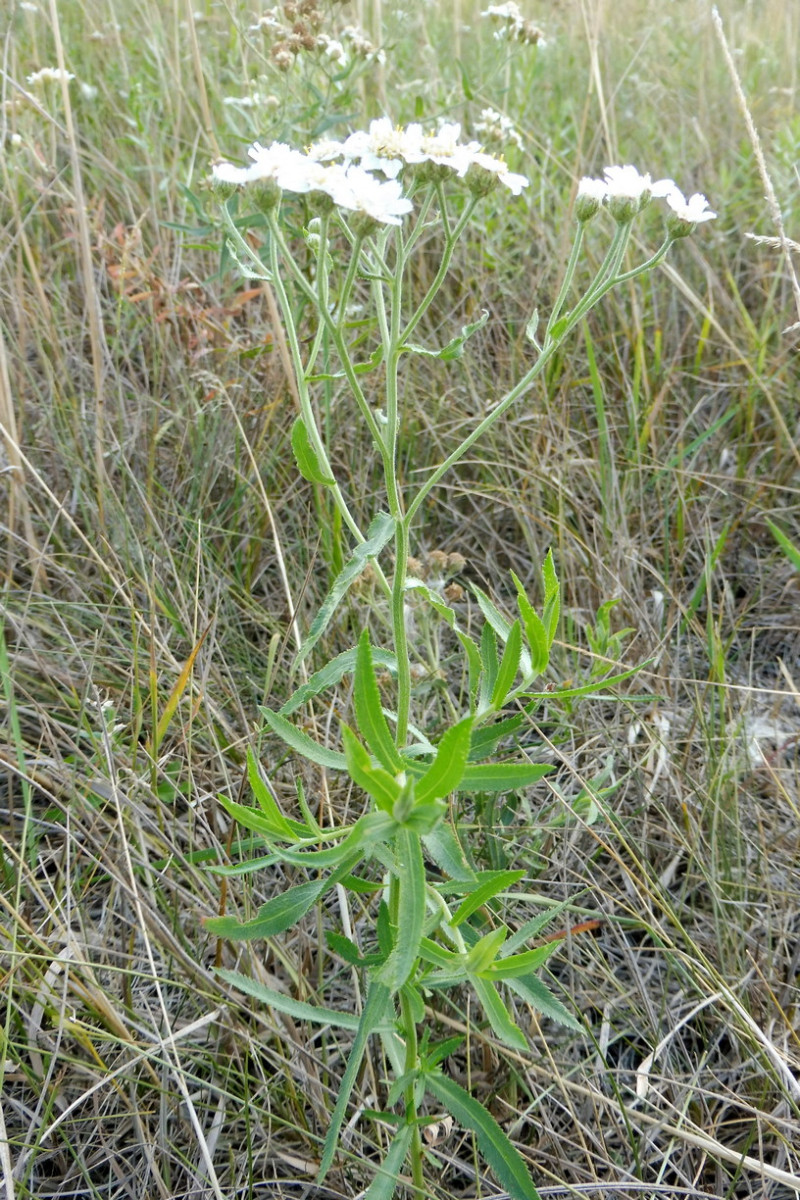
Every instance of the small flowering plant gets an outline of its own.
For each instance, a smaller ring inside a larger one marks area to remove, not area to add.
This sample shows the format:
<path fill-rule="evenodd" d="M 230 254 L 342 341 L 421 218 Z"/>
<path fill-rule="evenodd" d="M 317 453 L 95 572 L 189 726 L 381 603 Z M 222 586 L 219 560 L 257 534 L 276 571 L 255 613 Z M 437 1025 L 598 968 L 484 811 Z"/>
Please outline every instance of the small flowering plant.
<path fill-rule="evenodd" d="M 261 709 L 267 726 L 289 749 L 321 770 L 338 774 L 364 796 L 362 811 L 351 824 L 321 826 L 297 784 L 302 820 L 284 814 L 250 754 L 247 769 L 256 806 L 220 797 L 228 815 L 262 839 L 267 856 L 217 871 L 233 875 L 280 863 L 299 869 L 302 880 L 262 906 L 249 922 L 225 916 L 206 920 L 208 931 L 233 942 L 274 937 L 294 925 L 332 889 L 352 890 L 375 915 L 374 933 L 357 941 L 349 928 L 328 934 L 329 953 L 363 973 L 367 990 L 360 1016 L 303 1002 L 228 969 L 219 973 L 242 991 L 299 1020 L 353 1032 L 352 1045 L 318 1165 L 320 1181 L 333 1162 L 361 1064 L 372 1038 L 380 1041 L 391 1074 L 378 1120 L 393 1132 L 388 1150 L 365 1194 L 368 1200 L 389 1200 L 408 1161 L 413 1195 L 427 1196 L 423 1131 L 429 1099 L 474 1133 L 486 1161 L 514 1200 L 537 1200 L 529 1166 L 485 1107 L 447 1073 L 445 1063 L 462 1039 L 434 1039 L 437 995 L 455 987 L 470 987 L 497 1042 L 524 1054 L 529 1044 L 517 1010 L 526 1007 L 577 1030 L 581 1025 L 536 974 L 558 943 L 528 946 L 550 920 L 519 892 L 524 870 L 479 870 L 451 814 L 455 797 L 500 794 L 532 786 L 553 768 L 503 751 L 547 692 L 543 681 L 560 620 L 560 585 L 551 553 L 541 566 L 541 604 L 537 608 L 515 575 L 516 614 L 508 617 L 478 588 L 473 589 L 483 622 L 478 636 L 461 626 L 445 579 L 426 578 L 411 553 L 427 500 L 474 443 L 524 398 L 564 340 L 613 287 L 656 267 L 674 241 L 714 216 L 701 195 L 686 201 L 671 180 L 655 181 L 632 166 L 609 166 L 601 179 L 582 179 L 575 202 L 576 232 L 564 279 L 542 330 L 536 311 L 527 325 L 532 365 L 420 485 L 403 483 L 398 468 L 402 369 L 409 356 L 424 356 L 431 366 L 459 358 L 489 314 L 464 327 L 442 346 L 420 345 L 420 325 L 446 280 L 457 242 L 488 193 L 503 188 L 518 197 L 529 182 L 473 141 L 463 141 L 458 124 L 396 127 L 384 118 L 339 142 L 326 140 L 301 151 L 283 144 L 252 145 L 245 167 L 220 162 L 212 168 L 230 253 L 245 275 L 270 282 L 280 307 L 296 381 L 299 411 L 290 436 L 299 471 L 307 481 L 329 494 L 353 546 L 298 650 L 302 683 L 279 710 Z M 362 498 L 347 495 L 331 464 L 328 439 L 336 436 L 334 414 L 321 421 L 323 389 L 335 380 L 349 389 L 382 465 L 384 498 L 362 526 Z M 446 625 L 463 652 L 465 685 L 446 728 L 425 729 L 415 667 L 425 663 L 426 640 L 415 638 L 411 607 Z M 365 625 L 355 644 L 308 674 L 307 665 L 341 602 L 369 567 L 383 598 L 370 612 L 385 623 L 377 644 Z M 297 720 L 302 709 L 347 679 L 352 682 L 352 718 L 340 725 L 335 746 L 316 741 Z M 631 269 L 622 267 L 635 219 L 655 199 L 667 200 L 664 242 L 654 254 Z M 612 235 L 602 264 L 586 290 L 568 308 L 586 229 L 603 209 L 612 217 Z M 286 231 L 285 205 L 301 195 L 313 215 L 305 231 L 316 269 L 310 274 Z M 372 347 L 351 333 L 347 316 L 356 286 L 370 289 L 377 333 Z M 441 239 L 440 267 L 421 295 L 412 265 L 423 234 L 438 226 Z M 302 342 L 294 318 L 301 308 L 314 314 L 316 328 L 310 344 Z M 594 680 L 558 692 L 565 700 L 599 688 Z M 248 239 L 242 206 L 257 213 Z M 504 914 L 512 898 L 522 915 L 512 923 Z M 259 249 L 251 233 L 267 226 Z M 627 678 L 628 672 L 604 680 L 606 686 Z"/>

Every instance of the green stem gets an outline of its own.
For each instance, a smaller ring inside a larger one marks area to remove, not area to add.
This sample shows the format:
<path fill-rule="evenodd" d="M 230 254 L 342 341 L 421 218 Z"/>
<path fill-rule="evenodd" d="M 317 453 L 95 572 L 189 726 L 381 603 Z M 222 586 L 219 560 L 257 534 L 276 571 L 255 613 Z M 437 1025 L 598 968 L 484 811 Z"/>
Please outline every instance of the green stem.
<path fill-rule="evenodd" d="M 399 344 L 404 344 L 427 311 L 445 279 L 451 262 L 456 243 L 479 201 L 473 195 L 455 226 L 451 229 L 447 218 L 444 191 L 439 184 L 437 190 L 442 214 L 442 218 L 446 231 L 446 240 L 441 262 L 435 277 L 425 296 L 418 306 L 402 333 Z"/>
<path fill-rule="evenodd" d="M 412 1139 L 410 1149 L 410 1154 L 414 1192 L 421 1200 L 426 1196 L 423 1166 L 423 1151 L 417 1112 L 414 1083 L 413 1078 L 406 1088 L 404 1096 L 406 1122 L 412 1127 Z M 405 1072 L 414 1071 L 418 1066 L 418 1048 L 416 1027 L 410 1001 L 405 988 L 400 991 L 400 1001 L 402 1034 L 405 1044 Z"/>

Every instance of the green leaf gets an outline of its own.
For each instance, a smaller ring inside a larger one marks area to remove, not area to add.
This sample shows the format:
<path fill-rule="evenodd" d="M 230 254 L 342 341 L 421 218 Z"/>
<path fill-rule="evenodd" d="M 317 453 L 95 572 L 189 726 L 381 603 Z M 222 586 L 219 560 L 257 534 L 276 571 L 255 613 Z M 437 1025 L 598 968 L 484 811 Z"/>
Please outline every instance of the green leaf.
<path fill-rule="evenodd" d="M 478 939 L 469 951 L 464 961 L 464 969 L 471 974 L 479 975 L 491 965 L 497 957 L 507 934 L 506 926 L 501 926 Z"/>
<path fill-rule="evenodd" d="M 256 916 L 249 921 L 241 922 L 234 917 L 205 918 L 203 924 L 210 933 L 222 938 L 237 941 L 249 941 L 271 937 L 286 930 L 297 923 L 331 885 L 329 877 L 293 886 L 270 900 L 260 907 Z"/>
<path fill-rule="evenodd" d="M 520 1028 L 513 1020 L 505 1004 L 493 984 L 484 977 L 476 977 L 470 973 L 470 981 L 477 995 L 485 1014 L 494 1033 L 502 1043 L 518 1050 L 528 1051 L 529 1047 L 528 1041 Z"/>
<path fill-rule="evenodd" d="M 292 426 L 291 435 L 291 443 L 298 469 L 303 478 L 312 483 L 330 487 L 335 486 L 335 479 L 331 476 L 324 473 L 320 466 L 316 451 L 312 445 L 303 418 L 299 415 Z"/>
<path fill-rule="evenodd" d="M 243 805 L 219 793 L 217 800 L 230 816 L 245 828 L 262 835 L 271 844 L 276 837 L 283 838 L 283 834 L 277 832 L 273 823 L 264 813 L 261 809 Z M 293 835 L 289 840 L 297 841 Z"/>
<path fill-rule="evenodd" d="M 527 921 L 509 937 L 504 946 L 504 955 L 512 954 L 519 947 L 535 937 L 570 905 L 570 901 L 565 901 L 549 907 Z"/>
<path fill-rule="evenodd" d="M 380 973 L 380 978 L 394 993 L 409 979 L 418 959 L 426 908 L 426 880 L 419 835 L 403 826 L 397 833 L 394 844 L 399 894 L 397 920 L 397 936 L 391 956 Z"/>
<path fill-rule="evenodd" d="M 476 597 L 479 606 L 485 618 L 503 643 L 506 642 L 511 631 L 512 623 L 504 616 L 500 612 L 487 595 L 476 585 L 472 584 L 471 588 Z M 523 648 L 520 658 L 520 666 L 523 676 L 527 677 L 531 671 L 531 663 L 527 651 Z"/>
<path fill-rule="evenodd" d="M 488 1111 L 463 1088 L 441 1072 L 435 1071 L 425 1075 L 426 1088 L 453 1116 L 464 1127 L 475 1133 L 481 1153 L 496 1176 L 500 1184 L 514 1200 L 540 1200 L 539 1195 L 531 1179 L 527 1165 L 515 1147 Z"/>
<path fill-rule="evenodd" d="M 523 724 L 533 706 L 529 706 L 525 711 L 473 731 L 470 746 L 470 761 L 478 762 L 493 755 L 496 751 L 500 742 L 506 740 L 518 730 Z"/>
<path fill-rule="evenodd" d="M 800 571 L 800 550 L 775 523 L 767 519 L 769 529 L 789 560 L 796 570 Z"/>
<path fill-rule="evenodd" d="M 516 883 L 526 875 L 525 870 L 508 870 L 504 871 L 492 871 L 470 895 L 464 901 L 450 919 L 451 926 L 458 926 L 492 898 Z"/>
<path fill-rule="evenodd" d="M 385 956 L 381 953 L 374 953 L 365 955 L 361 954 L 356 944 L 348 938 L 331 930 L 326 930 L 325 934 L 326 942 L 330 950 L 349 964 L 355 966 L 364 967 L 383 963 Z"/>
<path fill-rule="evenodd" d="M 471 637 L 459 630 L 456 630 L 457 635 L 466 654 L 468 666 L 469 688 L 471 704 L 475 707 L 482 667 L 480 651 L 477 645 Z"/>
<path fill-rule="evenodd" d="M 517 619 L 511 627 L 491 695 L 491 707 L 498 710 L 502 707 L 512 687 L 519 667 L 522 644 L 521 625 Z"/>
<path fill-rule="evenodd" d="M 360 1018 L 353 1014 L 311 1005 L 294 999 L 233 970 L 217 968 L 216 973 L 227 982 L 239 990 L 278 1011 L 287 1014 L 295 1019 L 321 1025 L 326 1025 L 351 1030 L 357 1030 Z"/>
<path fill-rule="evenodd" d="M 536 335 L 539 323 L 539 313 L 537 307 L 533 312 L 526 326 L 525 333 L 526 339 L 536 346 L 538 344 L 536 340 Z"/>
<path fill-rule="evenodd" d="M 452 629 L 456 629 L 456 620 L 454 611 L 431 589 L 423 581 L 411 577 L 406 580 L 406 590 L 418 592 L 446 623 Z"/>
<path fill-rule="evenodd" d="M 480 685 L 478 695 L 478 709 L 481 714 L 491 706 L 491 697 L 493 693 L 499 667 L 497 641 L 495 633 L 491 625 L 487 622 L 483 627 L 481 634 L 480 647 L 481 669 Z"/>
<path fill-rule="evenodd" d="M 399 1176 L 410 1147 L 414 1128 L 409 1125 L 403 1125 L 392 1141 L 383 1163 L 378 1167 L 375 1177 L 367 1190 L 363 1195 L 363 1200 L 392 1200 L 399 1182 Z"/>
<path fill-rule="evenodd" d="M 517 603 L 526 633 L 531 652 L 531 672 L 535 675 L 541 674 L 546 668 L 549 662 L 549 642 L 547 632 L 541 619 L 535 611 L 528 599 L 522 583 L 512 570 L 511 574 L 517 591 Z"/>
<path fill-rule="evenodd" d="M 369 750 L 389 773 L 396 774 L 404 770 L 404 763 L 394 742 L 382 709 L 380 693 L 375 676 L 368 633 L 365 628 L 358 642 L 354 684 L 354 703 L 359 729 Z"/>
<path fill-rule="evenodd" d="M 469 753 L 473 718 L 467 717 L 446 731 L 437 748 L 436 756 L 427 771 L 416 783 L 415 796 L 417 803 L 423 803 L 444 798 L 457 788 L 461 782 Z"/>
<path fill-rule="evenodd" d="M 526 698 L 533 699 L 573 698 L 579 696 L 589 696 L 606 699 L 610 698 L 601 690 L 626 680 L 637 673 L 649 664 L 653 660 L 647 660 L 642 663 L 625 671 L 588 684 L 570 688 L 563 687 L 550 691 L 525 691 Z M 649 696 L 635 697 L 628 696 L 624 699 L 629 703 L 632 699 L 650 700 L 658 698 Z"/>
<path fill-rule="evenodd" d="M 381 767 L 373 766 L 369 755 L 348 726 L 342 725 L 342 739 L 345 750 L 348 771 L 354 782 L 371 796 L 382 811 L 391 814 L 403 791 L 401 784 L 390 774 Z"/>
<path fill-rule="evenodd" d="M 251 748 L 247 749 L 247 769 L 250 786 L 264 816 L 272 829 L 275 836 L 287 841 L 295 841 L 301 837 L 309 835 L 310 831 L 303 823 L 288 820 L 281 812 L 273 796 L 261 777 L 256 760 Z"/>
<path fill-rule="evenodd" d="M 551 942 L 537 948 L 514 955 L 510 955 L 499 958 L 488 968 L 487 977 L 494 980 L 509 979 L 526 975 L 542 966 L 547 960 L 559 947 L 559 942 Z"/>
<path fill-rule="evenodd" d="M 434 966 L 450 970 L 459 968 L 461 956 L 424 936 L 420 941 L 419 954 L 422 959 Z"/>
<path fill-rule="evenodd" d="M 488 310 L 482 310 L 481 317 L 475 322 L 463 326 L 461 335 L 453 339 L 444 347 L 437 351 L 432 351 L 414 343 L 406 343 L 400 348 L 404 351 L 409 352 L 446 361 L 450 361 L 460 358 L 463 354 L 465 344 L 469 337 L 485 326 L 489 316 Z"/>
<path fill-rule="evenodd" d="M 314 620 L 297 656 L 297 663 L 304 661 L 327 627 L 337 607 L 352 584 L 364 570 L 371 559 L 376 558 L 395 532 L 395 521 L 388 513 L 378 513 L 370 524 L 366 540 L 355 548 L 351 557 L 338 575 Z"/>
<path fill-rule="evenodd" d="M 321 746 L 308 735 L 289 722 L 285 717 L 263 706 L 259 706 L 259 710 L 273 732 L 278 736 L 292 749 L 303 757 L 325 768 L 339 770 L 347 770 L 346 755 Z"/>
<path fill-rule="evenodd" d="M 507 986 L 530 1004 L 534 1010 L 551 1019 L 569 1028 L 579 1032 L 583 1032 L 583 1027 L 542 981 L 535 974 L 506 979 Z"/>
<path fill-rule="evenodd" d="M 560 614 L 560 587 L 553 560 L 552 549 L 549 549 L 542 567 L 545 597 L 543 609 L 543 623 L 547 631 L 548 643 L 548 650 L 554 640 Z"/>
<path fill-rule="evenodd" d="M 343 652 L 331 660 L 295 691 L 287 702 L 280 708 L 279 713 L 287 717 L 304 704 L 324 691 L 337 685 L 345 675 L 354 672 L 356 659 L 356 647 Z M 396 656 L 390 652 L 373 648 L 372 655 L 374 664 L 394 674 L 396 673 Z"/>
<path fill-rule="evenodd" d="M 456 833 L 448 822 L 442 821 L 429 833 L 423 836 L 422 840 L 428 854 L 437 867 L 452 878 L 467 880 L 475 879 L 474 873 L 466 858 Z"/>
<path fill-rule="evenodd" d="M 515 763 L 491 763 L 477 765 L 467 764 L 459 790 L 500 793 L 531 785 L 553 770 L 554 766 L 549 764 Z"/>
<path fill-rule="evenodd" d="M 391 992 L 385 985 L 373 979 L 370 983 L 366 999 L 352 1047 L 341 1082 L 337 1099 L 325 1140 L 317 1180 L 318 1185 L 322 1183 L 332 1163 L 351 1092 L 354 1086 L 370 1035 L 381 1027 L 391 1006 Z"/>

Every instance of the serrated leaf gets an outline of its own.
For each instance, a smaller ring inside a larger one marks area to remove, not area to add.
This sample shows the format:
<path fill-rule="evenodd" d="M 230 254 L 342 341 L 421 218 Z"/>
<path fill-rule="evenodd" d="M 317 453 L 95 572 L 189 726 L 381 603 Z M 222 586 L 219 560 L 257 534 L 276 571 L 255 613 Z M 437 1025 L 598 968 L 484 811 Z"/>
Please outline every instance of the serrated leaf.
<path fill-rule="evenodd" d="M 425 1075 L 426 1088 L 452 1115 L 461 1125 L 475 1133 L 480 1151 L 501 1185 L 514 1200 L 540 1200 L 539 1195 L 531 1179 L 527 1165 L 515 1147 L 488 1111 L 463 1088 L 441 1072 L 437 1071 Z"/>
<path fill-rule="evenodd" d="M 206 918 L 203 923 L 208 932 L 219 937 L 235 941 L 253 941 L 271 937 L 290 928 L 305 915 L 323 893 L 331 886 L 330 881 L 326 878 L 293 886 L 270 900 L 260 907 L 256 916 L 245 923 L 234 917 Z"/>
<path fill-rule="evenodd" d="M 474 709 L 476 703 L 482 667 L 479 648 L 471 637 L 457 629 L 456 633 L 467 657 L 470 701 Z"/>
<path fill-rule="evenodd" d="M 357 651 L 354 647 L 341 653 L 316 672 L 291 695 L 290 699 L 277 711 L 284 716 L 289 716 L 304 704 L 326 690 L 335 686 L 348 674 L 354 672 Z M 388 651 L 372 648 L 373 664 L 396 675 L 396 656 Z"/>
<path fill-rule="evenodd" d="M 233 970 L 217 968 L 216 973 L 227 982 L 242 992 L 295 1019 L 321 1025 L 326 1025 L 351 1030 L 357 1030 L 360 1018 L 353 1014 L 311 1005 L 297 1000 Z"/>
<path fill-rule="evenodd" d="M 502 1043 L 518 1050 L 528 1051 L 529 1047 L 528 1041 L 519 1027 L 513 1020 L 506 1006 L 492 982 L 485 977 L 475 977 L 470 972 L 470 982 L 475 991 L 484 1012 L 494 1033 Z"/>
<path fill-rule="evenodd" d="M 375 675 L 368 632 L 365 628 L 360 637 L 357 650 L 354 685 L 354 703 L 359 729 L 369 750 L 387 771 L 393 774 L 402 773 L 405 765 L 394 742 L 382 709 L 380 694 Z"/>
<path fill-rule="evenodd" d="M 412 1125 L 403 1125 L 395 1136 L 383 1161 L 376 1169 L 376 1174 L 368 1189 L 363 1195 L 363 1200 L 392 1200 L 399 1182 L 399 1176 L 410 1147 L 413 1134 Z"/>
<path fill-rule="evenodd" d="M 458 788 L 462 778 L 469 752 L 473 717 L 463 719 L 445 732 L 437 748 L 436 757 L 424 775 L 416 783 L 415 794 L 416 802 L 422 804 L 435 800 L 442 799 Z"/>
<path fill-rule="evenodd" d="M 347 770 L 346 755 L 321 746 L 303 731 L 299 729 L 281 715 L 260 705 L 258 709 L 274 733 L 278 736 L 292 749 L 303 757 L 326 769 Z"/>
<path fill-rule="evenodd" d="M 349 1101 L 366 1048 L 369 1036 L 381 1026 L 391 1006 L 391 995 L 388 987 L 373 979 L 370 983 L 367 996 L 347 1063 L 339 1088 L 339 1092 L 325 1140 L 316 1182 L 321 1184 L 331 1166 Z"/>
<path fill-rule="evenodd" d="M 560 613 L 560 587 L 553 560 L 552 549 L 549 549 L 542 567 L 542 573 L 544 585 L 544 602 L 542 618 L 547 635 L 549 649 L 555 637 Z"/>
<path fill-rule="evenodd" d="M 293 424 L 291 432 L 291 443 L 298 469 L 302 477 L 310 482 L 329 487 L 335 486 L 335 479 L 331 476 L 324 473 L 320 466 L 317 454 L 310 440 L 306 426 L 302 417 L 298 416 Z"/>
<path fill-rule="evenodd" d="M 379 808 L 386 813 L 392 814 L 402 792 L 402 785 L 391 775 L 381 767 L 373 766 L 369 755 L 348 726 L 342 725 L 342 739 L 345 750 L 348 771 L 354 782 L 372 797 Z"/>
<path fill-rule="evenodd" d="M 549 662 L 549 653 L 550 641 L 542 621 L 529 601 L 526 594 L 522 583 L 512 570 L 511 574 L 517 591 L 517 603 L 524 626 L 531 654 L 531 672 L 532 676 L 540 674 L 545 670 Z"/>
<path fill-rule="evenodd" d="M 502 707 L 512 687 L 518 671 L 522 646 L 521 624 L 518 620 L 512 624 L 499 666 L 491 697 L 491 707 L 498 710 Z"/>
<path fill-rule="evenodd" d="M 380 978 L 394 994 L 407 981 L 417 962 L 426 908 L 426 887 L 424 863 L 418 834 L 403 826 L 397 833 L 394 842 L 398 887 L 397 938 L 391 955 L 380 973 Z"/>
<path fill-rule="evenodd" d="M 450 925 L 458 926 L 492 898 L 513 885 L 525 876 L 525 870 L 491 871 L 462 903 L 450 919 Z"/>
<path fill-rule="evenodd" d="M 429 856 L 440 870 L 453 878 L 471 881 L 475 876 L 456 834 L 448 822 L 442 821 L 429 833 L 423 836 L 422 841 Z"/>
<path fill-rule="evenodd" d="M 373 519 L 367 532 L 366 540 L 355 548 L 350 558 L 337 577 L 312 623 L 308 634 L 304 640 L 297 656 L 297 663 L 304 661 L 326 629 L 337 607 L 353 583 L 364 570 L 371 559 L 376 558 L 391 538 L 395 530 L 395 521 L 388 513 L 379 513 Z"/>
<path fill-rule="evenodd" d="M 470 949 L 464 961 L 464 969 L 471 974 L 481 974 L 497 958 L 508 931 L 503 925 L 479 938 Z"/>
<path fill-rule="evenodd" d="M 424 356 L 438 359 L 444 361 L 451 361 L 459 358 L 463 355 L 465 342 L 476 332 L 484 327 L 489 317 L 489 310 L 482 310 L 481 317 L 476 321 L 462 327 L 461 335 L 453 339 L 444 347 L 436 351 L 429 350 L 419 345 L 412 343 L 406 343 L 402 346 L 402 350 Z"/>
<path fill-rule="evenodd" d="M 288 820 L 280 810 L 275 799 L 261 777 L 256 760 L 251 748 L 247 748 L 247 770 L 250 787 L 263 815 L 266 819 L 275 836 L 290 842 L 311 834 L 307 826 L 299 822 Z"/>
<path fill-rule="evenodd" d="M 552 942 L 531 950 L 499 958 L 488 968 L 487 977 L 496 980 L 507 980 L 512 978 L 524 976 L 542 966 L 547 960 L 559 947 L 558 942 Z"/>
<path fill-rule="evenodd" d="M 459 790 L 500 793 L 531 785 L 553 770 L 553 764 L 506 763 L 492 763 L 488 764 L 467 764 Z"/>
<path fill-rule="evenodd" d="M 471 588 L 476 597 L 479 606 L 485 618 L 502 642 L 506 642 L 510 633 L 512 624 L 499 610 L 485 593 L 476 585 L 472 583 Z M 527 651 L 523 649 L 520 658 L 520 667 L 524 678 L 530 674 L 531 668 L 530 659 Z"/>
<path fill-rule="evenodd" d="M 583 1027 L 542 981 L 535 975 L 531 974 L 523 977 L 509 978 L 506 982 L 508 987 L 529 1003 L 534 1010 L 551 1019 L 575 1031 L 582 1032 Z"/>
<path fill-rule="evenodd" d="M 481 714 L 491 706 L 491 698 L 497 677 L 499 666 L 499 660 L 496 635 L 491 625 L 487 621 L 482 628 L 480 644 L 481 671 L 480 684 L 478 695 L 478 709 Z"/>

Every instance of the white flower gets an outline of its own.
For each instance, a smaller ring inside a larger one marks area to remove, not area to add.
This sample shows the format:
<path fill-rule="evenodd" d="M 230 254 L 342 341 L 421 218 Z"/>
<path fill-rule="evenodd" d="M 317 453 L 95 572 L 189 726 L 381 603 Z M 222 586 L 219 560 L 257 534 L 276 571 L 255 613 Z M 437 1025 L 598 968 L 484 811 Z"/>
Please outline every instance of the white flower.
<path fill-rule="evenodd" d="M 669 207 L 679 220 L 695 225 L 716 218 L 717 214 L 710 210 L 705 195 L 696 192 L 687 200 L 677 187 L 673 185 L 672 189 L 666 193 L 666 200 Z"/>
<path fill-rule="evenodd" d="M 529 179 L 523 175 L 511 172 L 504 160 L 483 152 L 477 151 L 472 154 L 472 164 L 493 175 L 516 196 L 520 195 L 523 188 L 529 186 Z"/>
<path fill-rule="evenodd" d="M 293 180 L 302 175 L 307 161 L 306 157 L 299 151 L 284 143 L 275 142 L 266 148 L 256 141 L 248 150 L 248 155 L 253 161 L 248 169 L 249 175 L 247 181 L 266 180 L 277 182 L 280 187 L 290 190 L 296 190 L 293 186 Z"/>
<path fill-rule="evenodd" d="M 67 71 L 63 71 L 59 68 L 45 67 L 27 77 L 27 82 L 29 86 L 33 87 L 45 82 L 60 82 L 64 79 L 67 83 L 75 79 L 75 75 Z"/>
<path fill-rule="evenodd" d="M 606 189 L 606 201 L 613 216 L 619 222 L 627 222 L 633 219 L 637 213 L 648 204 L 652 196 L 666 196 L 675 186 L 673 180 L 665 179 L 654 182 L 649 173 L 642 174 L 632 165 L 606 167 L 604 173 Z"/>
<path fill-rule="evenodd" d="M 436 133 L 421 138 L 420 149 L 424 160 L 451 168 L 462 178 L 473 162 L 475 154 L 481 152 L 480 144 L 474 141 L 465 144 L 459 143 L 461 124 L 444 122 Z"/>
<path fill-rule="evenodd" d="M 411 211 L 413 207 L 411 201 L 403 196 L 400 182 L 395 179 L 380 181 L 360 166 L 349 166 L 345 174 L 350 191 L 349 197 L 337 201 L 341 206 L 385 224 L 400 225 L 402 217 Z"/>
<path fill-rule="evenodd" d="M 481 120 L 474 125 L 476 133 L 484 134 L 484 141 L 502 144 L 512 143 L 521 150 L 523 146 L 522 138 L 509 117 L 491 108 L 486 108 L 481 111 Z"/>
<path fill-rule="evenodd" d="M 324 162 L 331 161 L 342 156 L 344 152 L 344 143 L 331 138 L 322 138 L 308 147 L 306 153 L 309 158 L 319 162 Z"/>
<path fill-rule="evenodd" d="M 331 38 L 324 34 L 317 35 L 317 46 L 323 51 L 324 57 L 328 58 L 338 65 L 346 68 L 348 60 L 347 54 L 341 42 Z"/>
<path fill-rule="evenodd" d="M 577 196 L 600 204 L 605 200 L 608 194 L 608 187 L 605 181 L 589 177 L 583 177 L 580 181 Z"/>
<path fill-rule="evenodd" d="M 347 138 L 343 146 L 344 156 L 359 163 L 364 170 L 381 170 L 388 178 L 395 179 L 405 163 L 422 161 L 425 156 L 421 151 L 422 131 L 420 125 L 410 125 L 406 130 L 393 126 L 388 116 L 371 121 L 368 131 L 358 131 Z"/>

